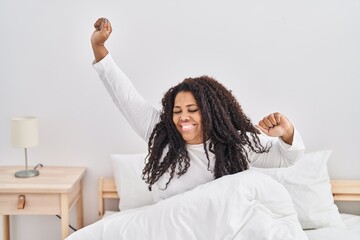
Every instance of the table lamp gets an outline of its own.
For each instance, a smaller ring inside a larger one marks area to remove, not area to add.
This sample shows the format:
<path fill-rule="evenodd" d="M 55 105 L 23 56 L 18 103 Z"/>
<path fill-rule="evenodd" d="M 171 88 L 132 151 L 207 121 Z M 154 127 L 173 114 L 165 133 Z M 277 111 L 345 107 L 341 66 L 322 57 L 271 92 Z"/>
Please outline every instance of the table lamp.
<path fill-rule="evenodd" d="M 11 119 L 11 126 L 12 146 L 25 149 L 25 170 L 22 170 L 15 173 L 15 177 L 21 178 L 25 178 L 34 177 L 39 175 L 39 171 L 35 170 L 28 170 L 27 152 L 27 148 L 34 147 L 38 145 L 38 122 L 36 117 L 15 117 Z"/>

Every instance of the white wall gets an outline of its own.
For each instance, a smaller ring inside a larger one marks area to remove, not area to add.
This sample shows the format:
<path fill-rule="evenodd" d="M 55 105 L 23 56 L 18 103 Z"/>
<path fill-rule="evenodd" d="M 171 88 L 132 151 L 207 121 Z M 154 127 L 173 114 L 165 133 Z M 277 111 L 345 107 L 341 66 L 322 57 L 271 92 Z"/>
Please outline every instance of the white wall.
<path fill-rule="evenodd" d="M 138 90 L 153 104 L 159 105 L 163 93 L 170 87 L 186 77 L 207 74 L 215 77 L 234 92 L 243 107 L 254 122 L 274 111 L 279 111 L 287 115 L 301 133 L 309 150 L 332 149 L 333 153 L 329 162 L 329 171 L 332 178 L 360 179 L 360 163 L 358 155 L 360 128 L 359 88 L 360 66 L 360 2 L 355 0 L 324 1 L 288 1 L 284 0 L 266 1 L 167 1 L 163 0 L 147 1 L 98 1 L 0 0 L 0 165 L 23 165 L 23 150 L 13 148 L 10 144 L 10 118 L 19 115 L 34 115 L 39 118 L 40 136 L 40 146 L 29 150 L 29 161 L 33 164 L 40 162 L 46 165 L 87 166 L 84 189 L 85 223 L 89 224 L 97 220 L 97 181 L 99 176 L 108 176 L 112 175 L 109 157 L 109 153 L 132 153 L 146 151 L 146 145 L 130 128 L 111 101 L 91 65 L 93 58 L 90 43 L 93 22 L 99 17 L 106 16 L 112 23 L 113 31 L 108 47 L 116 61 L 133 81 Z M 54 216 L 11 217 L 13 240 L 60 239 L 60 221 Z M 343 206 L 344 211 L 360 212 L 359 204 Z"/>

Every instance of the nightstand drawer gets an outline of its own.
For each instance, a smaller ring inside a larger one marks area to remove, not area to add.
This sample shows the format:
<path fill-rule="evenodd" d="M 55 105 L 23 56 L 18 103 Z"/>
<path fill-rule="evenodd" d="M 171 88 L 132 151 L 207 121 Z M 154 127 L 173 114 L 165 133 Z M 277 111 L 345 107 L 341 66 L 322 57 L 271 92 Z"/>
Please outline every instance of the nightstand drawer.
<path fill-rule="evenodd" d="M 40 214 L 45 215 L 53 215 L 60 214 L 60 194 L 41 194 L 29 193 L 25 194 L 19 193 L 20 194 L 12 193 L 0 193 L 0 215 L 21 215 L 25 214 L 34 215 Z M 21 195 L 25 195 L 25 203 L 23 209 L 18 209 L 18 204 L 20 200 L 19 199 Z"/>

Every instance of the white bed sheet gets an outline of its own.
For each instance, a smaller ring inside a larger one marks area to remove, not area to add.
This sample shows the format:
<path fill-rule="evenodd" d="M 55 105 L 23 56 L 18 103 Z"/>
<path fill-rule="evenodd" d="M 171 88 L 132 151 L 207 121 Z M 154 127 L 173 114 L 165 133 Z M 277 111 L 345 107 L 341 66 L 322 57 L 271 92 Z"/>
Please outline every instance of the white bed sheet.
<path fill-rule="evenodd" d="M 305 232 L 310 240 L 360 240 L 360 216 L 356 215 L 348 214 L 343 214 L 342 212 L 341 216 L 345 224 L 346 228 L 346 229 L 331 227 L 327 227 L 314 230 L 306 230 Z"/>

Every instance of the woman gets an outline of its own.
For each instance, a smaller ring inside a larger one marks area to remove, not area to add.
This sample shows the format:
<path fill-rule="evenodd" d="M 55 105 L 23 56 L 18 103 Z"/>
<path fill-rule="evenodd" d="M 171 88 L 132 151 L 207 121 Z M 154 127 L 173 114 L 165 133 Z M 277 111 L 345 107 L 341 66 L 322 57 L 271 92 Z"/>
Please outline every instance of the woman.
<path fill-rule="evenodd" d="M 91 37 L 91 41 L 95 59 L 94 66 L 113 100 L 125 117 L 140 136 L 148 142 L 148 154 L 143 176 L 153 194 L 155 202 L 186 191 L 217 178 L 246 170 L 251 166 L 258 167 L 282 167 L 292 165 L 304 152 L 304 146 L 301 137 L 289 120 L 280 113 L 273 113 L 263 118 L 256 127 L 252 124 L 250 120 L 243 112 L 240 105 L 230 91 L 214 79 L 207 76 L 203 76 L 196 78 L 188 78 L 170 89 L 164 96 L 162 100 L 162 110 L 158 111 L 143 99 L 137 92 L 130 81 L 112 59 L 104 44 L 112 32 L 111 24 L 107 19 L 101 18 L 94 23 L 95 29 Z M 259 129 L 268 136 L 260 135 Z"/>

